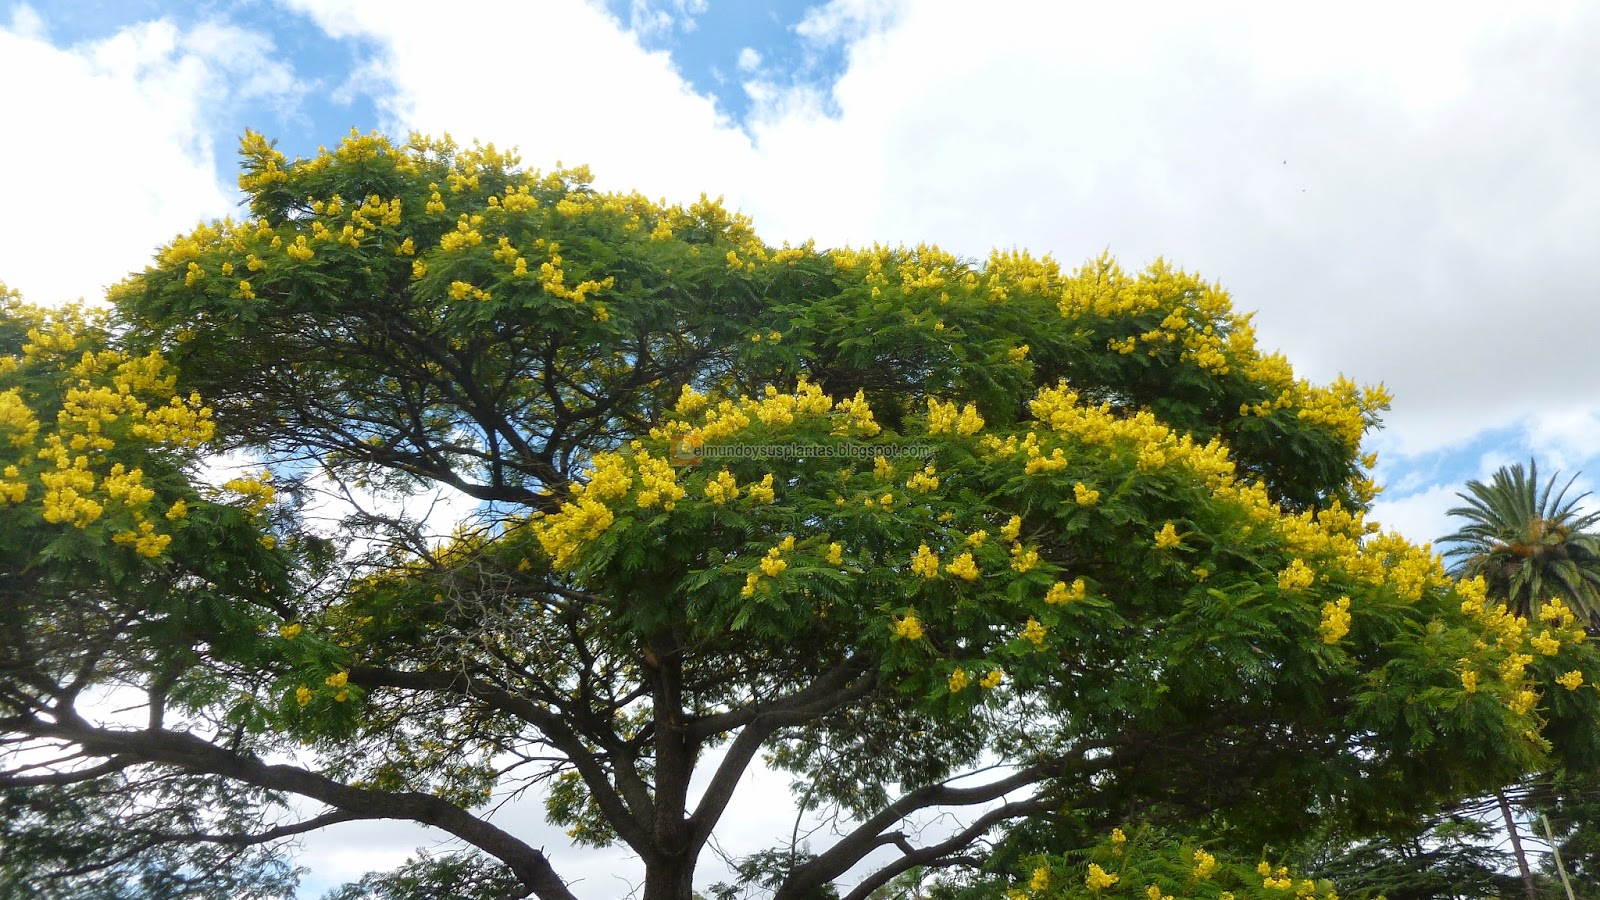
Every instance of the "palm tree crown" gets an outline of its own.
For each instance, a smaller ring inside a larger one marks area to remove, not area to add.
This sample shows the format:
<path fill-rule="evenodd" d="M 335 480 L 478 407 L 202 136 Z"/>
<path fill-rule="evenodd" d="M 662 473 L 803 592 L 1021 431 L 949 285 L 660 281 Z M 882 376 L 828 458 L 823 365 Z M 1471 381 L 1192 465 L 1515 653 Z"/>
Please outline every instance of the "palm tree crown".
<path fill-rule="evenodd" d="M 1586 492 L 1570 499 L 1566 495 L 1577 475 L 1556 492 L 1556 475 L 1540 487 L 1535 463 L 1531 461 L 1526 472 L 1520 463 L 1498 469 L 1487 484 L 1469 479 L 1466 493 L 1457 494 L 1467 505 L 1450 509 L 1447 514 L 1467 520 L 1465 525 L 1439 541 L 1449 546 L 1443 556 L 1453 561 L 1452 572 L 1465 577 L 1483 575 L 1490 596 L 1521 616 L 1536 617 L 1544 601 L 1557 596 L 1591 627 L 1600 626 L 1600 535 L 1588 530 L 1600 520 L 1600 512 L 1582 513 L 1576 505 L 1590 495 Z"/>

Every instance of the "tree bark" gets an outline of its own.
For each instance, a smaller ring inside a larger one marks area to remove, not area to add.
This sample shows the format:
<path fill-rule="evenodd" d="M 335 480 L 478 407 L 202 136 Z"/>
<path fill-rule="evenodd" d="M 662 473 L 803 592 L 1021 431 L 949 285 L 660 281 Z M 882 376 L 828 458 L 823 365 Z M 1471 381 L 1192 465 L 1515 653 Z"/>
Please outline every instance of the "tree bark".
<path fill-rule="evenodd" d="M 693 878 L 696 860 L 690 855 L 678 855 L 671 857 L 663 857 L 647 862 L 642 900 L 693 900 Z"/>
<path fill-rule="evenodd" d="M 1496 795 L 1510 839 L 1527 900 L 1538 900 L 1537 890 L 1510 806 L 1503 789 L 1496 790 Z"/>

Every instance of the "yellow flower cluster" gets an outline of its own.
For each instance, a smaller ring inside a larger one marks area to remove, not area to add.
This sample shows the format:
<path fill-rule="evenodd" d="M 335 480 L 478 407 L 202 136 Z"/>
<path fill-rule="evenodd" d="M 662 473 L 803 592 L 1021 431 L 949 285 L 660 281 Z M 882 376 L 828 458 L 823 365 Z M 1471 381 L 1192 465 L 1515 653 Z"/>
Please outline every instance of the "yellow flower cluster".
<path fill-rule="evenodd" d="M 1286 866 L 1280 866 L 1275 869 L 1267 862 L 1263 861 L 1258 864 L 1257 871 L 1264 878 L 1263 887 L 1268 889 L 1289 890 L 1293 888 L 1293 881 Z"/>
<path fill-rule="evenodd" d="M 1025 548 L 1021 543 L 1014 543 L 1011 549 L 1011 567 L 1020 574 L 1024 574 L 1033 569 L 1038 563 L 1040 558 L 1036 550 L 1032 548 Z"/>
<path fill-rule="evenodd" d="M 922 543 L 911 559 L 910 568 L 913 573 L 928 579 L 938 578 L 940 563 L 938 555 L 932 552 L 926 543 Z"/>
<path fill-rule="evenodd" d="M 1572 625 L 1576 617 L 1570 608 L 1559 598 L 1552 597 L 1542 605 L 1539 614 L 1540 621 L 1554 624 L 1561 628 L 1566 628 Z"/>
<path fill-rule="evenodd" d="M 935 474 L 935 466 L 930 463 L 924 467 L 920 472 L 914 473 L 906 483 L 906 487 L 916 492 L 923 493 L 929 492 L 938 488 L 940 481 Z"/>
<path fill-rule="evenodd" d="M 1559 639 L 1552 636 L 1547 628 L 1537 636 L 1530 639 L 1529 644 L 1536 652 L 1542 655 L 1556 655 L 1560 650 L 1562 645 Z"/>
<path fill-rule="evenodd" d="M 894 636 L 913 641 L 920 640 L 924 634 L 923 628 L 921 623 L 914 613 L 908 612 L 905 616 L 896 620 L 892 629 Z"/>
<path fill-rule="evenodd" d="M 880 427 L 875 421 L 870 406 L 865 398 L 864 391 L 858 390 L 852 399 L 838 401 L 833 408 L 843 414 L 843 419 L 834 427 L 832 434 L 849 435 L 875 436 L 881 431 Z"/>
<path fill-rule="evenodd" d="M 1523 689 L 1516 692 L 1507 704 L 1508 708 L 1517 715 L 1527 715 L 1537 703 L 1540 698 L 1537 692 L 1527 689 Z"/>
<path fill-rule="evenodd" d="M 21 356 L 0 356 L 0 376 L 26 368 L 36 376 L 60 379 L 66 388 L 50 429 L 45 429 L 18 389 L 0 390 L 0 445 L 23 450 L 25 454 L 0 466 L 0 502 L 19 504 L 29 499 L 33 483 L 42 488 L 40 513 L 44 522 L 84 529 L 98 522 L 106 522 L 112 542 L 151 558 L 161 556 L 173 539 L 150 519 L 156 495 L 142 469 L 115 462 L 108 455 L 129 437 L 162 448 L 191 449 L 212 439 L 211 411 L 193 394 L 187 399 L 172 396 L 176 379 L 158 352 L 136 357 L 116 350 L 82 350 L 105 317 L 74 306 L 48 312 L 8 301 L 13 297 L 0 286 L 0 301 L 7 316 L 31 324 Z M 169 529 L 187 517 L 187 503 L 180 497 L 163 508 Z"/>
<path fill-rule="evenodd" d="M 1316 574 L 1302 559 L 1296 558 L 1290 564 L 1278 574 L 1277 583 L 1280 589 L 1287 592 L 1297 592 L 1309 587 L 1316 581 Z"/>
<path fill-rule="evenodd" d="M 1557 683 L 1564 687 L 1570 691 L 1575 691 L 1584 684 L 1584 677 L 1582 672 L 1578 670 L 1571 670 L 1556 679 Z"/>
<path fill-rule="evenodd" d="M 1352 620 L 1350 612 L 1350 597 L 1344 596 L 1337 601 L 1327 603 L 1323 606 L 1320 627 L 1323 641 L 1330 645 L 1337 644 L 1349 631 Z"/>
<path fill-rule="evenodd" d="M 614 521 L 613 513 L 604 503 L 587 496 L 564 503 L 558 512 L 534 523 L 535 535 L 541 546 L 557 568 L 567 568 L 573 561 L 584 543 L 598 538 Z"/>
<path fill-rule="evenodd" d="M 775 502 L 774 479 L 772 473 L 766 473 L 760 482 L 747 487 L 746 492 L 749 499 L 753 502 L 763 504 L 771 504 Z"/>
<path fill-rule="evenodd" d="M 258 475 L 246 475 L 227 481 L 222 485 L 223 489 L 237 494 L 246 499 L 245 509 L 253 515 L 260 513 L 276 499 L 276 490 L 270 483 L 270 473 L 263 472 Z"/>
<path fill-rule="evenodd" d="M 954 576 L 967 581 L 975 581 L 979 575 L 979 571 L 971 552 L 964 552 L 945 567 L 945 571 Z"/>
<path fill-rule="evenodd" d="M 948 690 L 952 693 L 959 693 L 971 683 L 968 675 L 962 668 L 958 667 L 952 672 L 947 681 Z"/>
<path fill-rule="evenodd" d="M 686 490 L 676 482 L 677 469 L 665 459 L 654 457 L 642 450 L 636 454 L 634 460 L 639 486 L 635 504 L 642 508 L 649 508 L 659 505 L 666 511 L 674 510 L 676 501 L 686 497 Z"/>
<path fill-rule="evenodd" d="M 1216 871 L 1218 864 L 1215 856 L 1202 849 L 1197 849 L 1194 853 L 1194 878 L 1204 880 Z"/>
<path fill-rule="evenodd" d="M 1042 649 L 1048 629 L 1033 617 L 1029 617 L 1020 635 L 1021 639 L 1034 644 L 1036 648 Z"/>
<path fill-rule="evenodd" d="M 737 485 L 736 478 L 725 468 L 705 484 L 704 495 L 715 505 L 721 505 L 740 496 L 740 490 Z"/>
<path fill-rule="evenodd" d="M 1005 541 L 1015 541 L 1020 534 L 1023 523 L 1022 517 L 1013 514 L 999 532 Z"/>
<path fill-rule="evenodd" d="M 120 545 L 132 545 L 136 552 L 143 556 L 150 558 L 158 557 L 165 550 L 172 540 L 171 534 L 156 533 L 154 523 L 147 520 L 139 522 L 135 530 L 122 530 L 112 534 L 113 543 Z"/>
<path fill-rule="evenodd" d="M 993 669 L 978 682 L 982 688 L 991 690 L 998 687 L 1004 680 L 1004 674 L 1002 670 L 998 669 Z"/>
<path fill-rule="evenodd" d="M 1070 588 L 1062 581 L 1055 582 L 1046 594 L 1045 600 L 1048 605 L 1062 605 L 1072 601 L 1083 599 L 1086 595 L 1087 587 L 1084 578 L 1076 578 Z"/>
<path fill-rule="evenodd" d="M 1074 484 L 1074 497 L 1077 504 L 1083 506 L 1091 506 L 1099 502 L 1100 495 L 1100 491 L 1087 488 L 1081 481 Z"/>
<path fill-rule="evenodd" d="M 576 304 L 582 304 L 590 295 L 612 288 L 615 283 L 614 277 L 608 276 L 600 280 L 585 280 L 572 287 L 565 286 L 565 271 L 561 268 L 563 260 L 558 252 L 555 244 L 550 244 L 550 260 L 540 265 L 539 280 L 545 292 L 556 297 L 569 300 Z"/>
<path fill-rule="evenodd" d="M 1093 892 L 1097 892 L 1115 885 L 1120 881 L 1120 876 L 1106 872 L 1097 864 L 1090 864 L 1085 882 L 1086 887 Z"/>
<path fill-rule="evenodd" d="M 1156 549 L 1163 550 L 1178 547 L 1181 543 L 1181 538 L 1172 522 L 1168 521 L 1163 526 L 1154 536 L 1154 545 Z"/>
<path fill-rule="evenodd" d="M 1092 408 L 1081 404 L 1078 395 L 1062 382 L 1055 387 L 1042 389 L 1029 405 L 1035 419 L 1046 425 L 1059 436 L 1092 446 L 1112 447 L 1121 444 L 1133 448 L 1141 470 L 1149 471 L 1168 465 L 1183 466 L 1201 478 L 1214 490 L 1232 483 L 1236 471 L 1226 448 L 1219 439 L 1214 438 L 1205 445 L 1197 445 L 1189 434 L 1178 435 L 1161 423 L 1146 409 L 1126 417 L 1115 415 L 1108 402 Z M 1017 452 L 1016 445 L 994 442 L 986 445 L 986 449 L 1003 456 Z"/>
<path fill-rule="evenodd" d="M 949 433 L 963 435 L 974 434 L 983 428 L 984 422 L 975 405 L 969 402 L 958 412 L 955 402 L 943 402 L 931 397 L 927 400 L 929 409 L 927 427 L 929 434 Z"/>
<path fill-rule="evenodd" d="M 829 564 L 837 566 L 842 564 L 843 560 L 843 548 L 840 543 L 834 542 L 829 544 L 825 559 Z"/>

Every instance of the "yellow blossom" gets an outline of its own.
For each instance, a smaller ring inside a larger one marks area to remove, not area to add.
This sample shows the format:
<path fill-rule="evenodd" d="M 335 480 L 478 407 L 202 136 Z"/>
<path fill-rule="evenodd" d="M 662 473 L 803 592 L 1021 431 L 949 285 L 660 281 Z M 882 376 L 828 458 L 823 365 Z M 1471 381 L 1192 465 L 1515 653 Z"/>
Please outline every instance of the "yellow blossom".
<path fill-rule="evenodd" d="M 1282 591 L 1295 592 L 1310 586 L 1315 581 L 1315 574 L 1303 561 L 1297 558 L 1292 561 L 1290 565 L 1280 572 L 1276 582 Z"/>
<path fill-rule="evenodd" d="M 764 475 L 762 481 L 747 488 L 747 495 L 754 503 L 770 504 L 775 501 L 775 493 L 773 487 L 773 475 L 769 473 Z"/>
<path fill-rule="evenodd" d="M 1085 882 L 1086 886 L 1093 892 L 1097 892 L 1103 889 L 1114 886 L 1120 881 L 1120 876 L 1106 872 L 1097 864 L 1090 864 Z"/>
<path fill-rule="evenodd" d="M 1559 677 L 1556 682 L 1570 691 L 1575 691 L 1583 684 L 1584 680 L 1583 673 L 1579 670 L 1572 670 Z"/>
<path fill-rule="evenodd" d="M 313 692 L 308 687 L 301 685 L 296 690 L 295 695 L 298 705 L 302 707 L 306 706 L 311 700 L 313 696 Z"/>
<path fill-rule="evenodd" d="M 1022 639 L 1031 643 L 1037 648 L 1042 648 L 1047 634 L 1047 629 L 1033 617 L 1029 617 L 1020 635 Z"/>
<path fill-rule="evenodd" d="M 723 505 L 727 500 L 738 499 L 740 492 L 735 478 L 727 469 L 723 469 L 705 485 L 704 494 L 715 505 Z"/>
<path fill-rule="evenodd" d="M 970 684 L 969 676 L 963 669 L 958 667 L 954 671 L 949 677 L 947 683 L 948 688 L 951 693 L 958 693 Z"/>
<path fill-rule="evenodd" d="M 1003 539 L 1010 541 L 1015 541 L 1019 535 L 1023 524 L 1022 517 L 1015 515 L 1011 516 L 1006 525 L 1001 528 L 1000 533 Z"/>
<path fill-rule="evenodd" d="M 1047 604 L 1060 605 L 1076 600 L 1082 600 L 1086 595 L 1086 584 L 1083 578 L 1076 578 L 1070 588 L 1062 581 L 1055 582 L 1046 594 L 1045 600 Z"/>
<path fill-rule="evenodd" d="M 980 680 L 980 687 L 987 689 L 993 689 L 999 686 L 1004 680 L 1004 673 L 999 669 L 993 669 Z"/>
<path fill-rule="evenodd" d="M 1539 696 L 1535 691 L 1524 689 L 1517 692 L 1507 704 L 1508 708 L 1518 715 L 1526 715 L 1537 703 Z"/>
<path fill-rule="evenodd" d="M 325 684 L 336 689 L 345 687 L 348 681 L 348 672 L 342 671 L 326 677 Z"/>
<path fill-rule="evenodd" d="M 1075 500 L 1079 505 L 1086 506 L 1090 506 L 1096 504 L 1100 497 L 1099 491 L 1087 488 L 1082 482 L 1077 482 L 1074 486 L 1074 492 Z"/>
<path fill-rule="evenodd" d="M 917 492 L 928 492 L 937 488 L 939 484 L 939 478 L 935 476 L 935 466 L 929 463 L 924 469 L 912 475 L 906 483 L 906 487 Z"/>
<path fill-rule="evenodd" d="M 1350 598 L 1346 596 L 1335 602 L 1326 603 L 1323 607 L 1320 628 L 1324 642 L 1331 645 L 1336 644 L 1349 632 L 1352 619 L 1349 612 Z"/>
<path fill-rule="evenodd" d="M 1169 521 L 1155 535 L 1155 548 L 1160 549 L 1169 549 L 1180 545 L 1181 539 L 1176 531 L 1173 523 Z"/>
<path fill-rule="evenodd" d="M 913 641 L 920 640 L 924 633 L 921 623 L 914 613 L 909 612 L 903 617 L 896 620 L 892 630 L 895 636 Z"/>
<path fill-rule="evenodd" d="M 1537 636 L 1530 639 L 1529 643 L 1536 652 L 1542 655 L 1555 655 L 1560 651 L 1561 645 L 1559 639 L 1552 637 L 1548 630 L 1544 630 Z"/>
<path fill-rule="evenodd" d="M 1039 556 L 1036 550 L 1024 547 L 1019 543 L 1012 546 L 1011 553 L 1012 558 L 1011 566 L 1016 572 L 1024 574 L 1034 568 L 1039 563 Z"/>
<path fill-rule="evenodd" d="M 979 575 L 979 570 L 970 552 L 964 552 L 944 568 L 950 574 L 968 581 L 975 581 Z"/>
<path fill-rule="evenodd" d="M 292 640 L 298 636 L 303 630 L 302 625 L 298 623 L 292 623 L 278 627 L 278 631 L 283 638 Z"/>
<path fill-rule="evenodd" d="M 912 572 L 928 579 L 938 578 L 940 564 L 938 555 L 932 552 L 926 543 L 922 543 L 912 557 L 910 567 Z"/>
<path fill-rule="evenodd" d="M 836 566 L 842 564 L 842 553 L 843 549 L 840 543 L 834 542 L 829 544 L 828 550 L 825 558 L 828 563 Z"/>

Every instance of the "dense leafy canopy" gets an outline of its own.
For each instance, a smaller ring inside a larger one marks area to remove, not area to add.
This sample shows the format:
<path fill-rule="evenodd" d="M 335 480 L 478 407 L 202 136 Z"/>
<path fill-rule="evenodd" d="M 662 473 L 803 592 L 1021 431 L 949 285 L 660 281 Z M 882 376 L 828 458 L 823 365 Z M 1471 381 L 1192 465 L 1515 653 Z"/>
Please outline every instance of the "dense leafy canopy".
<path fill-rule="evenodd" d="M 167 753 L 168 730 L 66 735 L 115 771 L 129 759 L 317 799 L 329 809 L 304 827 L 370 817 L 408 818 L 439 827 L 502 862 L 520 892 L 567 898 L 558 862 L 487 820 L 490 798 L 542 784 L 549 816 L 581 843 L 626 845 L 644 862 L 646 899 L 690 897 L 694 868 L 745 771 L 759 755 L 794 773 L 801 803 L 815 815 L 844 814 L 831 846 L 775 846 L 760 863 L 776 897 L 857 896 L 925 869 L 982 869 L 1033 896 L 1264 896 L 1292 876 L 1258 850 L 1327 822 L 1373 832 L 1562 756 L 1592 755 L 1600 663 L 1565 605 L 1547 604 L 1533 624 L 1486 604 L 1483 581 L 1453 581 L 1431 553 L 1364 521 L 1373 493 L 1359 443 L 1387 401 L 1380 389 L 1310 385 L 1256 344 L 1220 288 L 1161 263 L 1133 276 L 1105 257 L 1067 274 L 1049 260 L 1007 251 L 978 264 L 930 247 L 831 250 L 763 245 L 746 220 L 707 200 L 682 208 L 592 189 L 586 171 L 529 172 L 495 148 L 355 135 L 332 151 L 290 162 L 253 134 L 244 141 L 248 221 L 209 223 L 163 249 L 153 266 L 111 292 L 129 358 L 169 361 L 219 430 L 215 443 L 262 454 L 303 482 L 403 494 L 442 484 L 482 502 L 444 541 L 404 517 L 359 516 L 374 544 L 270 607 L 238 588 L 213 616 L 227 652 L 186 650 L 193 638 L 131 651 L 151 665 L 116 681 L 158 695 L 170 673 L 216 687 L 185 710 L 238 724 Z M 105 549 L 73 521 L 49 523 L 43 478 L 75 467 L 39 452 L 52 432 L 26 433 L 52 406 L 21 392 L 0 424 L 30 490 L 0 509 L 8 528 Z M 230 557 L 207 550 L 179 555 L 175 544 L 132 556 L 138 611 L 195 605 L 157 574 Z M 47 734 L 39 706 L 72 702 L 22 685 L 0 696 L 8 730 Z M 282 525 L 276 560 L 317 547 Z M 920 834 L 907 824 L 949 811 L 960 824 Z M 1125 848 L 1107 834 L 1133 820 L 1152 823 Z M 262 766 L 259 753 L 296 751 L 296 765 Z M 44 352 L 18 345 L 7 378 Z M 148 453 L 182 457 L 157 435 Z M 18 606 L 30 627 L 51 612 Z"/>

